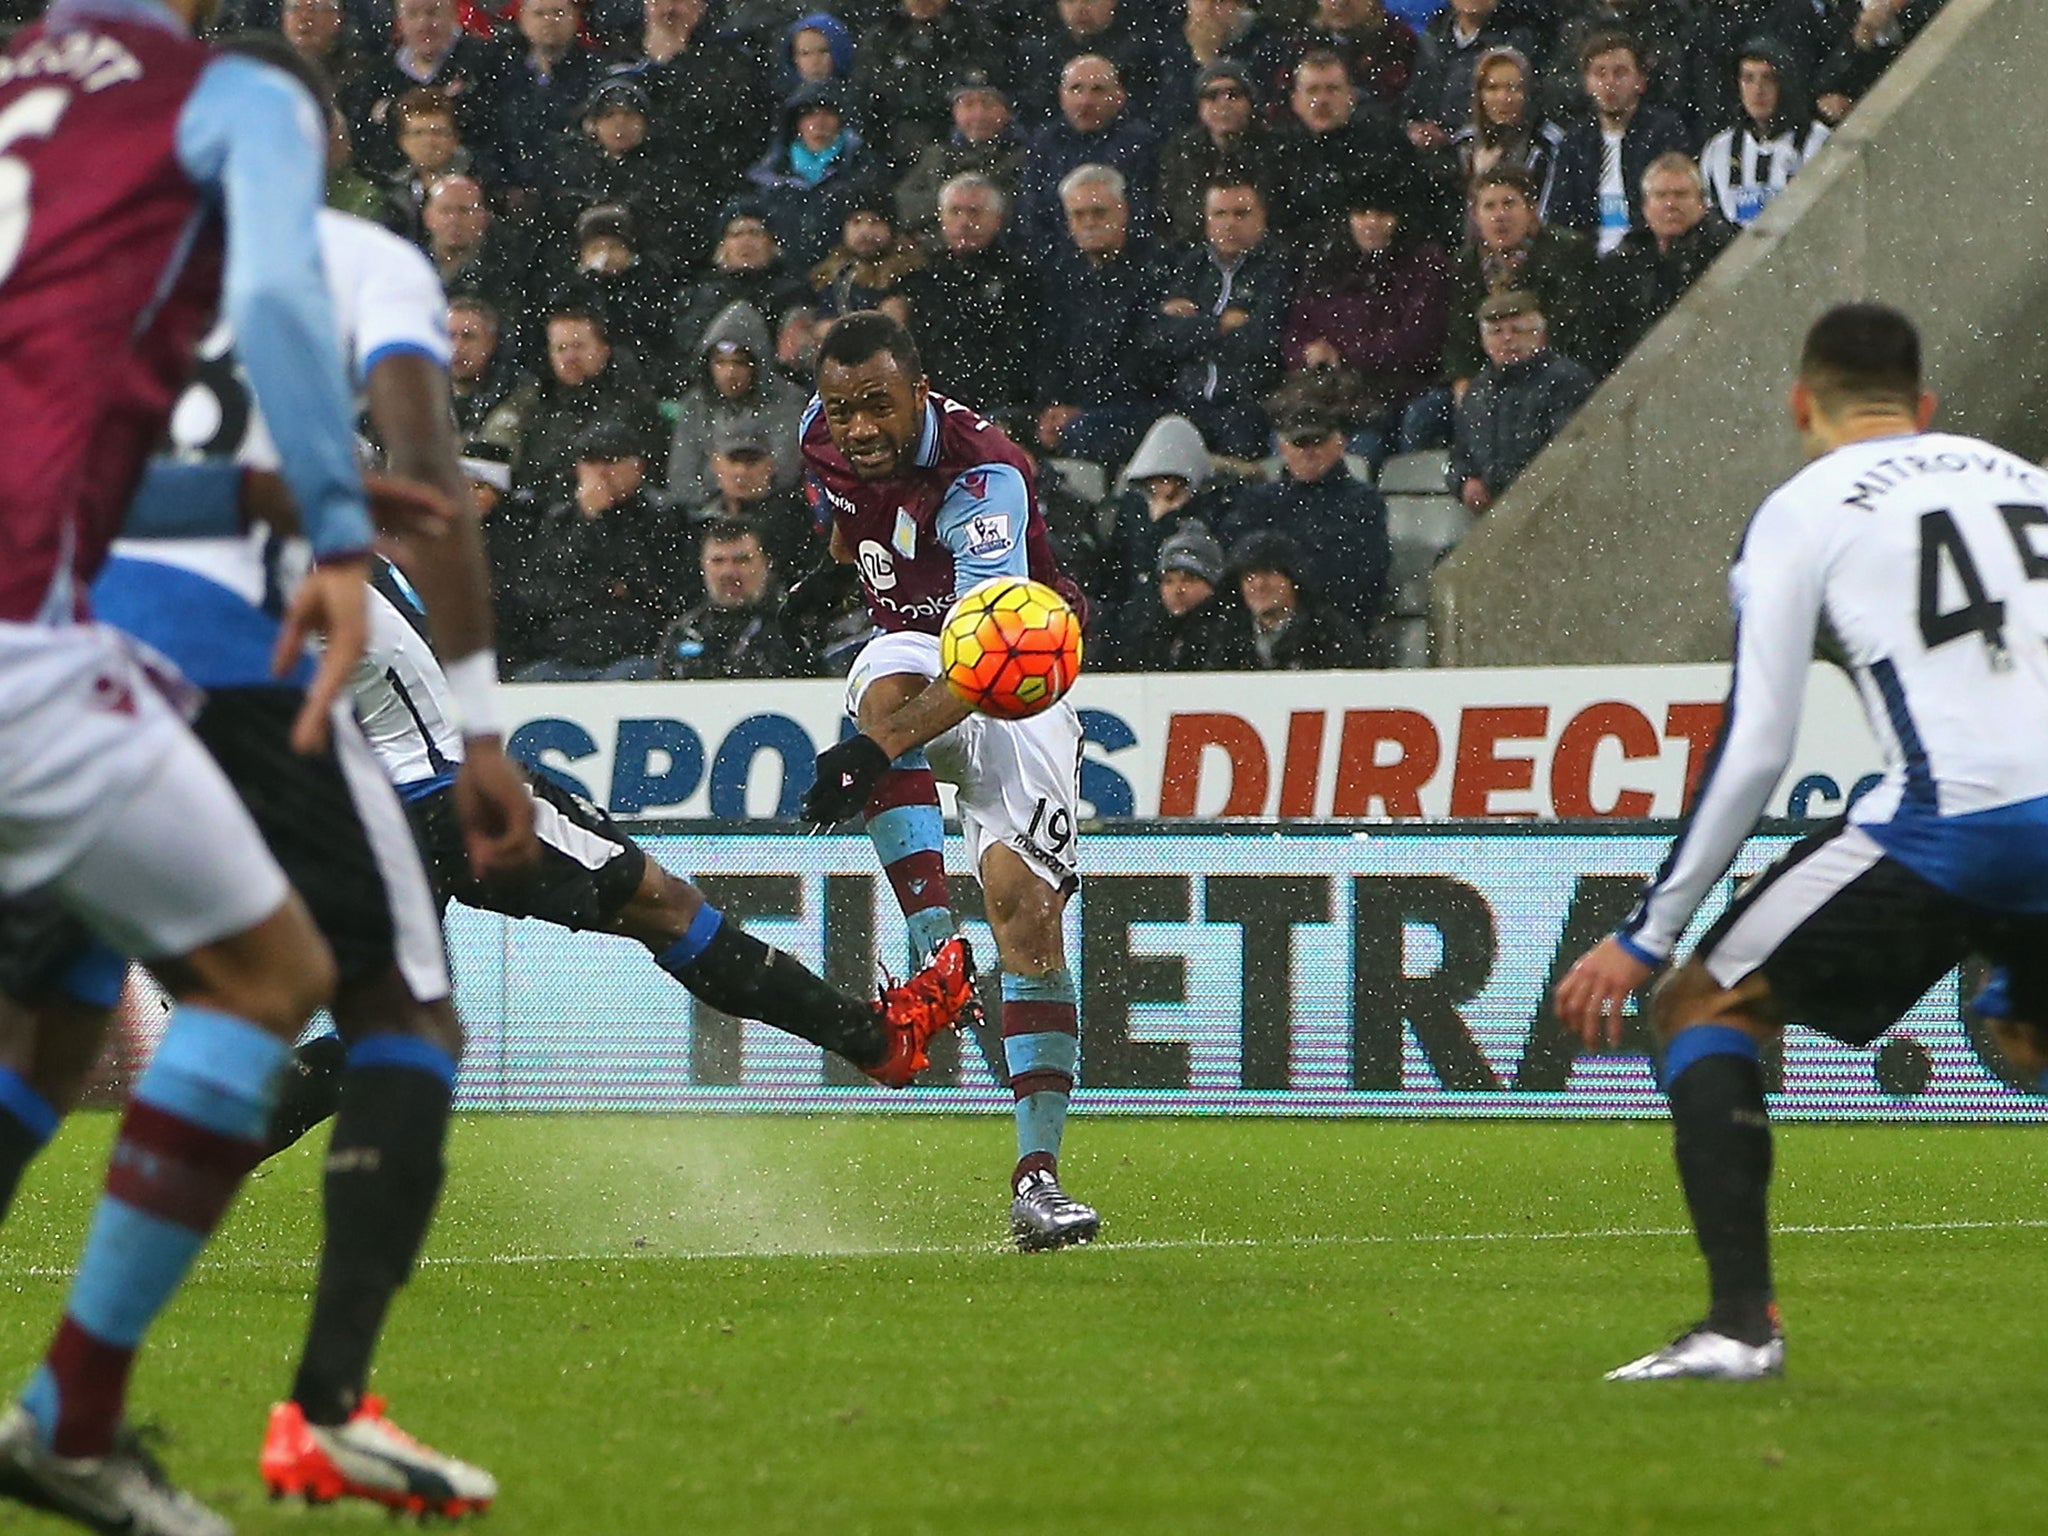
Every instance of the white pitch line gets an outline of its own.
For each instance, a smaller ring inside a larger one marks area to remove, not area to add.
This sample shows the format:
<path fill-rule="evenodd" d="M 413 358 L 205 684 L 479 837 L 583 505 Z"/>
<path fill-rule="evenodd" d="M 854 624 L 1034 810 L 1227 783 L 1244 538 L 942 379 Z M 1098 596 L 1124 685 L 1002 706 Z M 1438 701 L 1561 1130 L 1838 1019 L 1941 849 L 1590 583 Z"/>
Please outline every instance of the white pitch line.
<path fill-rule="evenodd" d="M 1181 1238 L 1109 1240 L 1087 1245 L 1094 1251 L 1114 1253 L 1471 1244 L 1528 1242 L 1543 1243 L 1680 1238 L 1692 1236 L 1689 1228 L 1663 1227 L 1521 1232 L 1311 1235 L 1285 1238 Z M 421 1267 L 444 1268 L 534 1267 L 563 1264 L 615 1262 L 689 1262 L 769 1259 L 846 1260 L 903 1257 L 996 1255 L 1014 1251 L 1009 1243 L 995 1242 L 945 1245 L 893 1245 L 862 1248 L 805 1250 L 781 1249 L 664 1250 L 652 1247 L 607 1251 L 432 1256 L 421 1259 Z M 2048 1217 L 1929 1222 L 1800 1224 L 1773 1227 L 1773 1235 L 1814 1236 L 2048 1230 Z M 202 1260 L 199 1270 L 220 1273 L 314 1267 L 313 1257 Z M 24 1266 L 0 1269 L 0 1281 L 68 1277 L 75 1273 L 70 1267 Z"/>

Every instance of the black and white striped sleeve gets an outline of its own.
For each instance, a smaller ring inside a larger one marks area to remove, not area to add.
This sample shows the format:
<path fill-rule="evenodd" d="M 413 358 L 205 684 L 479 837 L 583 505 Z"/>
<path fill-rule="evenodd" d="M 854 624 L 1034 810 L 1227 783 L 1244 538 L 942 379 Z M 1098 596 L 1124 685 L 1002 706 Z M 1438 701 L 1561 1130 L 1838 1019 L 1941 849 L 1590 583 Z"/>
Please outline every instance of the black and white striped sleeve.
<path fill-rule="evenodd" d="M 1667 858 L 1616 935 L 1625 948 L 1647 963 L 1657 964 L 1668 958 L 1700 904 L 1725 873 L 1762 814 L 1794 751 L 1825 589 L 1825 551 L 1817 523 L 1782 492 L 1765 503 L 1750 523 L 1729 582 L 1736 623 L 1735 662 L 1723 720 L 1695 797 Z"/>

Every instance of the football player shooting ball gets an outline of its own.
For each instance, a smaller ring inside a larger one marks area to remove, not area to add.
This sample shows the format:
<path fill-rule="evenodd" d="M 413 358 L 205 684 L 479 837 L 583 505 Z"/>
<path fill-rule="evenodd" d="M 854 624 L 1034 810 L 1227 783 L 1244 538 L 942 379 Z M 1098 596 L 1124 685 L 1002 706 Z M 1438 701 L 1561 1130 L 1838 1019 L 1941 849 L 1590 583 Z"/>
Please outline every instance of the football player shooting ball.
<path fill-rule="evenodd" d="M 978 712 L 941 678 L 940 631 L 961 595 L 992 578 L 1029 579 L 1050 588 L 1081 613 L 1079 589 L 1059 570 L 1037 500 L 1031 461 L 1011 440 L 970 408 L 929 391 L 913 337 L 887 315 L 864 313 L 841 320 L 827 333 L 817 357 L 817 394 L 802 423 L 804 464 L 818 505 L 831 516 L 831 564 L 853 566 L 878 635 L 861 651 L 849 675 L 847 710 L 860 732 L 820 754 L 802 812 L 813 825 L 828 826 L 862 815 L 920 957 L 955 935 L 943 855 L 938 780 L 954 784 L 967 852 L 980 879 L 1001 965 L 1001 1031 L 1015 1107 L 1019 1159 L 1012 1175 L 1011 1227 L 1020 1247 L 1031 1251 L 1087 1242 L 1100 1228 L 1097 1213 L 1060 1190 L 1056 1167 L 1080 1054 L 1077 992 L 1064 955 L 1062 912 L 1078 884 L 1075 856 L 1081 726 L 1064 699 L 1022 720 Z"/>

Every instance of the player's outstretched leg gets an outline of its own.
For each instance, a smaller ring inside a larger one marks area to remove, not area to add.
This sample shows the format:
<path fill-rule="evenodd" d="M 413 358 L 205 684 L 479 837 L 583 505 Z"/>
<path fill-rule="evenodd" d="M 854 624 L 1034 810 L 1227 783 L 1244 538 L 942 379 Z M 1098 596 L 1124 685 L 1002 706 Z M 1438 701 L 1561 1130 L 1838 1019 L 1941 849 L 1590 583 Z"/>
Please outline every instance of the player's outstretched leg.
<path fill-rule="evenodd" d="M 898 757 L 880 779 L 865 809 L 865 828 L 907 923 L 912 967 L 920 966 L 956 931 L 943 855 L 943 822 L 936 780 L 924 750 L 917 749 Z"/>
<path fill-rule="evenodd" d="M 272 1409 L 259 1472 L 274 1495 L 322 1501 L 350 1495 L 406 1512 L 452 1518 L 488 1508 L 498 1489 L 489 1473 L 415 1441 L 386 1418 L 383 1400 L 366 1391 L 372 1359 L 394 1298 L 410 1277 L 431 1224 L 444 1176 L 444 1151 L 461 1042 L 461 1028 L 448 1001 L 418 1003 L 395 968 L 344 991 L 336 1005 L 337 1024 L 349 1039 L 324 1182 L 325 1239 L 309 1332 L 289 1400 Z"/>
<path fill-rule="evenodd" d="M 639 889 L 617 920 L 617 930 L 646 944 L 660 967 L 710 1006 L 736 1017 L 756 1019 L 838 1054 L 884 1085 L 903 1088 L 929 1063 L 928 1043 L 942 1029 L 954 1027 L 973 1001 L 971 957 L 963 940 L 945 938 L 924 967 L 906 983 L 886 988 L 875 1002 L 863 1002 L 840 991 L 785 953 L 760 942 L 710 905 L 697 888 L 649 860 Z"/>
<path fill-rule="evenodd" d="M 1710 1308 L 1706 1318 L 1669 1345 L 1610 1372 L 1607 1379 L 1632 1381 L 1690 1377 L 1747 1380 L 1783 1374 L 1784 1347 L 1770 1269 L 1767 1200 L 1773 1155 L 1758 1037 L 1751 1029 L 1727 1023 L 1703 1023 L 1670 1032 L 1661 1071 L 1672 1116 L 1676 1161 L 1697 1237 L 1709 1271 Z M 1700 1006 L 1702 989 L 1714 986 L 1701 968 L 1688 966 L 1673 976 L 1658 998 L 1658 1012 Z"/>
<path fill-rule="evenodd" d="M 1070 1098 L 1079 1067 L 1078 999 L 1073 978 L 1065 964 L 1061 918 L 1066 897 L 1034 874 L 1015 851 L 998 843 L 984 853 L 981 869 L 989 920 L 1002 956 L 1002 1037 L 1014 1100 L 1019 1159 L 1012 1174 L 1011 1227 L 1020 1249 L 1038 1251 L 1091 1242 L 1100 1229 L 1098 1212 L 1067 1195 L 1058 1183 L 1058 1162 Z"/>

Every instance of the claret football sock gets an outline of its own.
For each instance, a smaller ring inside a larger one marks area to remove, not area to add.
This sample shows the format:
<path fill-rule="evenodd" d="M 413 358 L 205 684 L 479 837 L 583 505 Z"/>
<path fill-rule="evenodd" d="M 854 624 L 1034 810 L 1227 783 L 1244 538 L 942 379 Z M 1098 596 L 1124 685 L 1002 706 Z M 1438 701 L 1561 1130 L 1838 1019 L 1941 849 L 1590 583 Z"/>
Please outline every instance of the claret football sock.
<path fill-rule="evenodd" d="M 313 1313 L 292 1396 L 312 1424 L 335 1427 L 345 1421 L 364 1393 L 372 1357 L 391 1303 L 411 1274 L 430 1225 L 444 1176 L 443 1155 L 457 1064 L 437 1043 L 406 1035 L 373 1035 L 350 1045 L 338 1113 L 326 1161 L 324 1196 L 326 1230 Z"/>
<path fill-rule="evenodd" d="M 687 934 L 656 959 L 658 964 L 708 1005 L 735 1017 L 758 1020 L 839 1055 L 858 1066 L 871 1066 L 887 1055 L 888 1043 L 880 1018 L 866 1002 L 848 997 L 788 955 L 767 945 L 729 921 L 708 904 L 701 907 Z"/>
<path fill-rule="evenodd" d="M 57 1110 L 19 1073 L 12 1068 L 0 1067 L 0 1220 L 5 1218 L 26 1168 L 54 1135 L 61 1121 Z"/>
<path fill-rule="evenodd" d="M 1019 1159 L 1012 1183 L 1038 1171 L 1053 1172 L 1056 1168 L 1071 1093 L 1078 1073 L 1079 1055 L 1077 995 L 1071 973 L 1063 969 L 1038 976 L 1003 971 L 1001 1023 L 1005 1056 L 1014 1097 Z"/>
<path fill-rule="evenodd" d="M 1758 1044 L 1745 1030 L 1716 1025 L 1687 1028 L 1672 1039 L 1662 1067 L 1673 1123 L 1676 1161 L 1698 1239 L 1709 1272 L 1711 1303 L 1707 1327 L 1754 1346 L 1767 1342 L 1775 1326 L 1767 1220 L 1767 1191 L 1774 1158 Z"/>
<path fill-rule="evenodd" d="M 92 1220 L 78 1271 L 52 1349 L 21 1399 L 55 1453 L 69 1458 L 106 1455 L 122 1412 L 130 1366 L 151 1323 L 170 1299 L 261 1153 L 287 1045 L 250 1022 L 208 1009 L 183 1005 L 171 1013 L 162 1042 L 131 1096 L 111 1155 L 106 1188 Z"/>
<path fill-rule="evenodd" d="M 912 970 L 921 967 L 929 955 L 956 931 L 943 857 L 943 822 L 936 780 L 922 749 L 898 757 L 878 783 L 865 809 L 867 833 L 905 917 L 910 939 Z"/>

